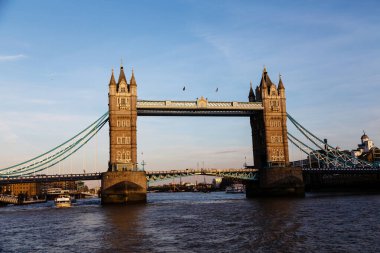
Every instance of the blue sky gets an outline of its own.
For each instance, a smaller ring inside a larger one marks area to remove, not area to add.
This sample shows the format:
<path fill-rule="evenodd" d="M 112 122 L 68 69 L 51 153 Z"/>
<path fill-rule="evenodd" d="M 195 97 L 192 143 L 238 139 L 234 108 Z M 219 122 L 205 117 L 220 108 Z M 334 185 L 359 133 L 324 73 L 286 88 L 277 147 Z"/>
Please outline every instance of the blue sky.
<path fill-rule="evenodd" d="M 165 1 L 47 1 L 8 1 L 0 0 L 0 160 L 3 167 L 36 155 L 64 141 L 84 128 L 107 110 L 107 88 L 112 67 L 118 72 L 121 57 L 128 74 L 134 68 L 140 99 L 170 100 L 192 100 L 203 95 L 211 100 L 247 101 L 250 79 L 255 86 L 259 83 L 262 69 L 265 64 L 273 81 L 277 82 L 281 72 L 286 90 L 288 112 L 307 128 L 320 137 L 329 139 L 329 143 L 348 149 L 355 148 L 363 130 L 380 146 L 379 124 L 380 46 L 380 3 L 373 1 L 332 0 L 328 1 L 203 1 L 199 0 Z M 225 168 L 242 166 L 246 157 L 248 162 L 252 162 L 250 129 L 248 118 L 195 118 L 141 117 L 138 121 L 138 140 L 139 162 L 144 159 L 148 169 L 179 169 L 200 166 Z M 108 158 L 108 128 L 105 127 L 96 139 L 72 161 L 73 171 L 90 170 L 106 170 Z M 293 150 L 293 157 L 297 158 L 299 152 Z M 188 89 L 182 91 L 184 84 Z"/>

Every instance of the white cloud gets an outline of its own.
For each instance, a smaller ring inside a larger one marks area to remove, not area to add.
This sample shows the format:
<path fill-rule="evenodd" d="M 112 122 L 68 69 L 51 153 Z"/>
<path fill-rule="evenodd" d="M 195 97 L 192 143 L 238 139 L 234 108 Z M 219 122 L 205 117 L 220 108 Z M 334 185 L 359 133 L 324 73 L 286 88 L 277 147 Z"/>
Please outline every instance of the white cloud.
<path fill-rule="evenodd" d="M 26 58 L 26 56 L 22 54 L 17 54 L 19 55 L 0 55 L 0 62 L 16 61 L 21 59 Z"/>

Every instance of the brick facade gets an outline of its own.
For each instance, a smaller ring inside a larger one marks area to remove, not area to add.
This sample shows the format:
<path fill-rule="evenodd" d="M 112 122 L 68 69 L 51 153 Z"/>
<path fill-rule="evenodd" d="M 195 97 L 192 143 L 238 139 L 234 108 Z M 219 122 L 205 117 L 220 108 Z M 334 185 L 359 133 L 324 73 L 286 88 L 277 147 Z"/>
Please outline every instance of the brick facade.
<path fill-rule="evenodd" d="M 109 88 L 109 124 L 110 146 L 110 155 L 108 171 L 129 171 L 137 169 L 137 137 L 136 133 L 137 113 L 137 85 L 132 70 L 132 76 L 128 84 L 123 68 L 121 65 L 118 82 L 116 83 L 113 72 L 112 73 Z"/>
<path fill-rule="evenodd" d="M 255 167 L 259 168 L 274 167 L 278 166 L 283 167 L 289 165 L 289 158 L 287 134 L 287 127 L 286 122 L 287 118 L 286 113 L 286 99 L 284 86 L 280 77 L 279 83 L 277 87 L 270 79 L 266 69 L 264 68 L 260 84 L 256 88 L 254 93 L 251 85 L 249 96 L 249 102 L 262 102 L 264 108 L 263 111 L 256 111 L 254 116 L 250 117 L 250 121 L 252 130 L 252 136 L 254 160 Z"/>

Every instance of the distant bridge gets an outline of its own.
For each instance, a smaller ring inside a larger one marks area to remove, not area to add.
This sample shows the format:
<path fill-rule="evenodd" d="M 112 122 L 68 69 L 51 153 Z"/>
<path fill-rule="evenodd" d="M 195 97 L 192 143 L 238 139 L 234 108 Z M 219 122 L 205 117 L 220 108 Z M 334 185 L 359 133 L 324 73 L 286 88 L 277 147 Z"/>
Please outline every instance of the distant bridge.
<path fill-rule="evenodd" d="M 146 171 L 147 181 L 150 182 L 174 178 L 190 176 L 199 175 L 204 175 L 235 179 L 248 180 L 252 180 L 256 179 L 256 175 L 257 169 L 246 169 L 191 169 L 181 170 L 159 171 Z"/>
<path fill-rule="evenodd" d="M 148 182 L 158 181 L 163 180 L 174 178 L 190 176 L 199 175 L 204 175 L 221 177 L 245 180 L 254 180 L 257 169 L 187 169 L 185 170 L 155 171 L 146 171 L 146 177 Z M 9 177 L 0 177 L 0 185 L 3 185 L 19 183 L 33 183 L 37 182 L 42 183 L 47 182 L 70 181 L 78 181 L 97 180 L 101 180 L 102 173 L 87 173 L 83 174 L 44 175 Z"/>

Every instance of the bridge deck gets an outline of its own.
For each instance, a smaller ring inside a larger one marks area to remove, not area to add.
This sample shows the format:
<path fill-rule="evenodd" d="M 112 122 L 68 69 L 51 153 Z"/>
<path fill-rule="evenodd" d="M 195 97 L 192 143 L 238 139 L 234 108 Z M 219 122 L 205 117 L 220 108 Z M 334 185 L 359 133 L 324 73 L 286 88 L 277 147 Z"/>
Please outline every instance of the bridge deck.
<path fill-rule="evenodd" d="M 197 175 L 204 175 L 224 177 L 229 177 L 243 179 L 253 179 L 255 173 L 258 172 L 258 169 L 233 168 L 231 169 L 192 169 L 180 170 L 158 171 L 146 171 L 147 181 L 153 181 L 167 179 L 175 177 L 179 177 Z M 102 173 L 88 173 L 84 174 L 77 174 L 55 175 L 41 175 L 22 177 L 0 177 L 0 185 L 20 183 L 44 182 L 67 181 L 76 181 L 97 180 L 101 180 Z M 303 168 L 303 175 L 322 174 L 349 174 L 380 174 L 380 168 L 357 168 L 343 169 L 321 168 Z"/>
<path fill-rule="evenodd" d="M 199 169 L 195 170 L 191 169 L 181 170 L 159 171 L 146 171 L 147 181 L 153 181 L 176 177 L 184 176 L 199 175 L 205 175 L 227 177 L 245 178 L 257 171 L 256 169 Z M 102 173 L 88 173 L 84 174 L 77 174 L 55 175 L 41 175 L 21 177 L 0 177 L 0 185 L 12 184 L 19 183 L 29 183 L 38 182 L 42 183 L 46 182 L 67 181 L 78 181 L 97 180 L 101 180 Z"/>
<path fill-rule="evenodd" d="M 369 168 L 363 167 L 365 168 L 349 168 L 345 169 L 339 168 L 304 168 L 302 169 L 304 174 L 380 174 L 380 168 L 374 167 L 367 167 Z"/>
<path fill-rule="evenodd" d="M 190 176 L 195 175 L 204 175 L 220 177 L 227 178 L 231 178 L 245 180 L 255 180 L 255 173 L 259 170 L 255 169 L 238 169 L 234 168 L 232 169 L 191 169 L 181 170 L 161 171 L 147 172 L 147 181 L 150 182 L 169 179 L 174 178 Z"/>

